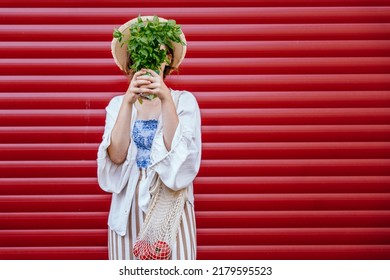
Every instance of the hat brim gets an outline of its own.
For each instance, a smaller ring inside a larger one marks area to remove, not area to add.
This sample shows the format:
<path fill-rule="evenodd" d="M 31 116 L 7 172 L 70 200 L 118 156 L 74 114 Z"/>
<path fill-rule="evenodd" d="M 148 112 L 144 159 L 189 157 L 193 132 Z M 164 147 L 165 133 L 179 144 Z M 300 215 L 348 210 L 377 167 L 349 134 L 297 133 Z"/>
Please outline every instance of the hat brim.
<path fill-rule="evenodd" d="M 127 65 L 128 65 L 128 61 L 127 44 L 122 42 L 120 43 L 117 38 L 113 38 L 111 45 L 111 51 L 115 62 L 122 71 L 126 71 L 129 69 Z M 176 42 L 172 42 L 173 50 L 173 60 L 170 65 L 172 67 L 178 67 L 184 59 L 186 52 L 188 46 Z M 118 29 L 123 35 L 123 40 L 125 41 L 129 40 L 130 36 L 130 32 L 129 27 L 138 20 L 138 16 L 121 25 Z M 142 22 L 147 20 L 152 21 L 154 16 L 141 16 Z M 186 44 L 186 39 L 183 31 L 180 36 L 181 40 Z M 160 22 L 164 22 L 169 21 L 164 18 L 158 17 Z M 124 45 L 121 47 L 122 43 Z"/>

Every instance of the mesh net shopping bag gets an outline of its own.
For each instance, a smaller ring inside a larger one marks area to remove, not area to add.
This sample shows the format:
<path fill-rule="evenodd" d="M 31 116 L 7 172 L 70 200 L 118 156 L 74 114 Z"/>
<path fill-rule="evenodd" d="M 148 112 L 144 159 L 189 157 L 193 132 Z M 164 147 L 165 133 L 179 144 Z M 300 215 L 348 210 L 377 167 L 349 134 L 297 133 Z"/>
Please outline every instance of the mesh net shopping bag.
<path fill-rule="evenodd" d="M 165 184 L 158 178 L 157 183 L 152 186 L 150 192 L 152 196 L 148 210 L 143 224 L 138 235 L 132 251 L 136 257 L 142 260 L 161 260 L 170 259 L 173 245 L 174 245 L 180 224 L 186 198 L 185 189 L 177 191 L 174 191 L 165 186 Z"/>

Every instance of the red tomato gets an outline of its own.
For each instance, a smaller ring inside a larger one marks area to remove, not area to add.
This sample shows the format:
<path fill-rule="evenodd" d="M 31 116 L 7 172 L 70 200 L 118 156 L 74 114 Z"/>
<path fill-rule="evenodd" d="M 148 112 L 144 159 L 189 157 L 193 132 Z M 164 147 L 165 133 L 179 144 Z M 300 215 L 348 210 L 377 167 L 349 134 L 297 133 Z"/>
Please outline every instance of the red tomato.
<path fill-rule="evenodd" d="M 143 260 L 151 260 L 152 258 L 150 244 L 148 243 L 146 248 L 143 248 L 145 249 L 141 252 L 140 259 Z"/>
<path fill-rule="evenodd" d="M 144 240 L 139 240 L 135 243 L 134 247 L 133 252 L 136 257 L 142 260 L 146 260 L 151 259 L 151 247 L 148 241 Z"/>
<path fill-rule="evenodd" d="M 171 254 L 171 250 L 168 244 L 164 241 L 156 241 L 151 247 L 151 258 L 155 260 L 160 260 L 169 259 Z"/>

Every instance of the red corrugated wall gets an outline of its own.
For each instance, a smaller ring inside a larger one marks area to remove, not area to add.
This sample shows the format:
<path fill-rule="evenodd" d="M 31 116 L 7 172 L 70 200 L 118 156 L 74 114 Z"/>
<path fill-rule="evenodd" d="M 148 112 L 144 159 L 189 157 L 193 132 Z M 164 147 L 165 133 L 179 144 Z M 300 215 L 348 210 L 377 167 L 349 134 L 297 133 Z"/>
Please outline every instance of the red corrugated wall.
<path fill-rule="evenodd" d="M 171 88 L 189 90 L 197 97 L 202 112 L 203 158 L 200 172 L 195 182 L 198 259 L 390 259 L 390 0 L 336 0 L 318 1 L 298 0 L 160 1 L 96 0 L 84 1 L 52 0 L 0 0 L 0 259 L 107 259 L 107 223 L 110 195 L 100 190 L 96 176 L 97 147 L 102 138 L 106 107 L 112 96 L 124 94 L 127 83 L 112 59 L 110 49 L 113 29 L 140 13 L 175 19 L 182 26 L 188 41 L 188 52 L 179 74 L 166 79 Z"/>

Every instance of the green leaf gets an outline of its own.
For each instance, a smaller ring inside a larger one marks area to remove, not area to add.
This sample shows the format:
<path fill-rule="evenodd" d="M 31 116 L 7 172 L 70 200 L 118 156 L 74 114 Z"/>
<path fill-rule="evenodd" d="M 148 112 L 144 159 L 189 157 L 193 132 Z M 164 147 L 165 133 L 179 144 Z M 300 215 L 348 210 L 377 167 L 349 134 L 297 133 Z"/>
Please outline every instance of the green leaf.
<path fill-rule="evenodd" d="M 139 38 L 142 43 L 147 44 L 148 42 L 148 41 L 147 37 L 141 37 Z"/>
<path fill-rule="evenodd" d="M 172 42 L 180 42 L 183 46 L 185 43 L 180 39 L 181 31 L 180 25 L 177 25 L 175 20 L 169 20 L 166 22 L 159 22 L 157 14 L 153 16 L 153 20 L 148 19 L 144 22 L 143 22 L 139 13 L 137 22 L 131 25 L 130 30 L 131 38 L 125 42 L 128 44 L 128 50 L 131 54 L 131 58 L 133 62 L 132 68 L 139 70 L 143 67 L 151 69 L 159 69 L 163 62 L 169 63 L 169 60 L 167 56 L 167 50 L 161 50 L 159 46 L 164 45 L 173 48 Z M 118 38 L 123 35 L 114 32 Z"/>
<path fill-rule="evenodd" d="M 139 52 L 142 52 L 140 53 L 146 57 L 147 57 L 148 53 L 145 49 L 144 49 L 143 49 Z"/>

